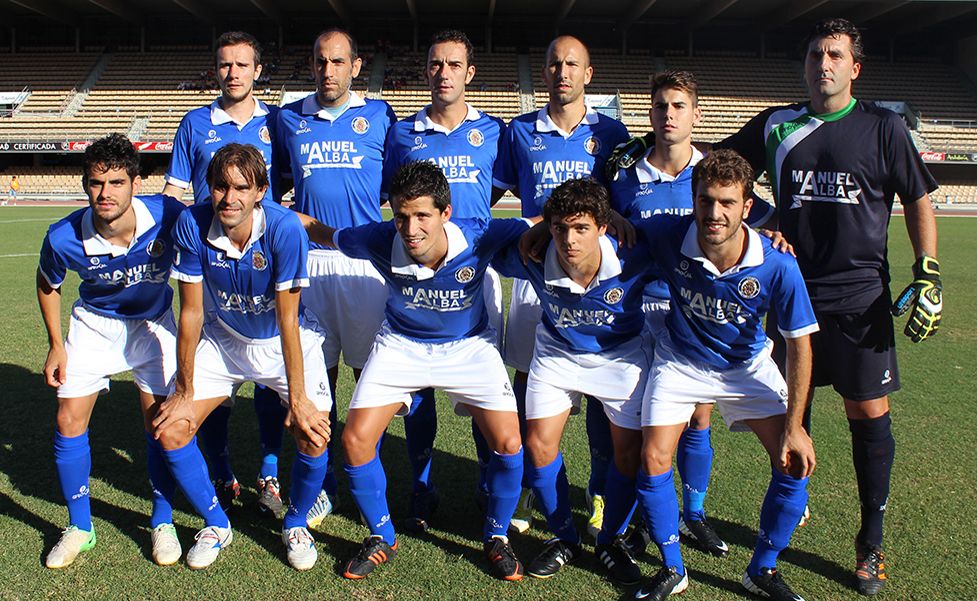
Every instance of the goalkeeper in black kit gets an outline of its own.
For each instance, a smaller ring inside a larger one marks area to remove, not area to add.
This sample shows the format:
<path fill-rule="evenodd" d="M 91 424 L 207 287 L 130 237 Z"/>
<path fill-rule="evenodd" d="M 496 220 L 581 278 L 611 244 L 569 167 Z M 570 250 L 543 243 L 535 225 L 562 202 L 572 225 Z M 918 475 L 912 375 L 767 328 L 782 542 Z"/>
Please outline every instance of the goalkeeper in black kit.
<path fill-rule="evenodd" d="M 852 97 L 852 85 L 862 70 L 863 51 L 860 31 L 845 19 L 826 19 L 816 24 L 804 44 L 805 79 L 810 97 L 809 102 L 767 109 L 749 121 L 739 132 L 716 144 L 714 148 L 732 148 L 745 157 L 759 174 L 765 170 L 774 191 L 780 230 L 795 250 L 821 330 L 811 337 L 814 354 L 813 385 L 831 385 L 843 399 L 852 437 L 852 453 L 861 507 L 861 526 L 855 538 L 857 591 L 868 596 L 878 593 L 886 583 L 885 560 L 882 550 L 883 522 L 895 449 L 890 420 L 888 395 L 900 388 L 892 317 L 909 314 L 904 333 L 915 343 L 926 339 L 938 331 L 942 310 L 942 288 L 937 252 L 937 227 L 929 196 L 937 184 L 925 167 L 902 119 L 895 113 Z M 916 258 L 912 283 L 892 301 L 887 253 L 888 224 L 896 195 L 903 205 L 907 231 Z M 626 165 L 649 140 L 635 139 L 617 149 L 607 164 L 611 171 Z M 796 599 L 774 574 L 766 592 L 773 599 Z M 768 336 L 776 327 L 768 316 Z"/>

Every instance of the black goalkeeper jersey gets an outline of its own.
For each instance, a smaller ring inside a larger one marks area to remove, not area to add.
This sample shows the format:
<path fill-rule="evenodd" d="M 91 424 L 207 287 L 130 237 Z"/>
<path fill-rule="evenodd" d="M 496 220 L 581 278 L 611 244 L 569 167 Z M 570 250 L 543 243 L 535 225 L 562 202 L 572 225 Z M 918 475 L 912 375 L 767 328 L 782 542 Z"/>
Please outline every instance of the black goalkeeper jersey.
<path fill-rule="evenodd" d="M 805 103 L 767 109 L 749 121 L 740 131 L 714 146 L 736 150 L 750 162 L 757 174 L 766 171 L 773 187 L 781 231 L 794 248 L 815 309 L 824 312 L 857 312 L 865 309 L 888 289 L 887 232 L 895 194 L 903 204 L 912 203 L 938 187 L 922 161 L 904 122 L 897 114 L 872 103 L 854 100 L 843 110 L 828 115 L 814 115 Z"/>

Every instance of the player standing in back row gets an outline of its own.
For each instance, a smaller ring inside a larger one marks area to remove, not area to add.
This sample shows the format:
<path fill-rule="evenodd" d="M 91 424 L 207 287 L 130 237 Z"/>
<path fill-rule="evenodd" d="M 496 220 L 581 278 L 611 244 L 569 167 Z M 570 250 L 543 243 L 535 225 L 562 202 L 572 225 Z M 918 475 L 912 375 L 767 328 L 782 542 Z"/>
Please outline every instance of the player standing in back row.
<path fill-rule="evenodd" d="M 590 83 L 593 73 L 588 48 L 579 40 L 571 36 L 560 36 L 553 40 L 547 49 L 542 76 L 550 99 L 543 109 L 517 117 L 511 121 L 501 145 L 493 176 L 498 196 L 505 190 L 512 190 L 521 200 L 523 218 L 540 217 L 543 205 L 553 190 L 564 181 L 592 176 L 602 181 L 604 164 L 614 147 L 628 138 L 624 125 L 589 108 L 585 102 L 585 86 Z M 529 367 L 533 356 L 535 329 L 541 318 L 539 301 L 529 283 L 518 279 L 513 282 L 511 303 L 505 330 L 505 361 L 516 370 L 513 386 L 523 416 Z M 600 404 L 588 402 L 587 416 L 592 462 L 588 494 L 591 498 L 591 534 L 599 530 L 602 512 L 602 491 L 612 450 L 608 422 Z M 512 524 L 519 532 L 528 529 L 531 523 L 533 498 L 528 483 L 524 482 L 523 495 Z"/>
<path fill-rule="evenodd" d="M 716 146 L 737 149 L 759 173 L 766 168 L 775 195 L 781 231 L 794 247 L 822 331 L 813 336 L 815 386 L 830 384 L 842 396 L 852 435 L 852 451 L 861 507 L 861 527 L 855 539 L 857 589 L 863 594 L 876 594 L 887 580 L 882 549 L 884 514 L 888 498 L 895 443 L 891 431 L 888 395 L 900 388 L 891 315 L 912 311 L 904 333 L 916 343 L 937 332 L 942 312 L 942 288 L 937 252 L 937 228 L 929 195 L 937 186 L 922 162 L 904 122 L 896 113 L 852 97 L 852 85 L 860 73 L 864 56 L 860 31 L 845 19 L 827 19 L 816 24 L 805 43 L 805 76 L 810 102 L 768 109 L 751 120 L 737 133 Z M 887 231 L 895 194 L 902 201 L 908 233 L 916 259 L 913 269 L 914 281 L 891 303 L 887 254 Z"/>

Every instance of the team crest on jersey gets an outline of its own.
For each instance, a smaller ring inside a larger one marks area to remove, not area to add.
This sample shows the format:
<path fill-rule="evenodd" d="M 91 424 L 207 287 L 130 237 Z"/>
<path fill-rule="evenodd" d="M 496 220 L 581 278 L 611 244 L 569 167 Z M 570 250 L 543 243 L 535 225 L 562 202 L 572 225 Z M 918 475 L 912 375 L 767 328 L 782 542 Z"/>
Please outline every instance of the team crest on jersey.
<path fill-rule="evenodd" d="M 150 257 L 155 258 L 159 258 L 164 253 L 165 249 L 165 244 L 160 239 L 154 239 L 147 247 L 147 251 Z"/>
<path fill-rule="evenodd" d="M 259 130 L 258 134 L 261 141 L 266 144 L 271 144 L 271 138 L 269 130 L 267 126 L 262 126 Z"/>
<path fill-rule="evenodd" d="M 253 251 L 252 260 L 252 264 L 254 268 L 259 271 L 263 271 L 267 266 L 267 261 L 264 255 L 261 251 Z"/>
<path fill-rule="evenodd" d="M 361 135 L 366 133 L 369 129 L 370 125 L 369 121 L 365 117 L 360 116 L 353 119 L 351 126 L 354 132 Z"/>
<path fill-rule="evenodd" d="M 484 136 L 480 130 L 476 129 L 473 129 L 468 132 L 467 137 L 468 142 L 474 147 L 480 147 L 484 142 Z"/>
<path fill-rule="evenodd" d="M 756 277 L 751 276 L 747 276 L 738 283 L 738 291 L 741 297 L 749 300 L 757 297 L 760 292 L 760 284 Z"/>
<path fill-rule="evenodd" d="M 623 289 L 619 287 L 615 287 L 606 291 L 604 295 L 604 301 L 610 304 L 615 304 L 619 302 L 623 297 L 624 293 Z"/>
<path fill-rule="evenodd" d="M 600 142 L 595 136 L 591 136 L 584 141 L 584 148 L 587 153 L 591 155 L 596 155 L 599 153 L 601 146 Z"/>
<path fill-rule="evenodd" d="M 474 278 L 475 274 L 475 269 L 470 266 L 465 266 L 458 270 L 455 274 L 455 278 L 458 282 L 463 284 L 469 282 Z"/>

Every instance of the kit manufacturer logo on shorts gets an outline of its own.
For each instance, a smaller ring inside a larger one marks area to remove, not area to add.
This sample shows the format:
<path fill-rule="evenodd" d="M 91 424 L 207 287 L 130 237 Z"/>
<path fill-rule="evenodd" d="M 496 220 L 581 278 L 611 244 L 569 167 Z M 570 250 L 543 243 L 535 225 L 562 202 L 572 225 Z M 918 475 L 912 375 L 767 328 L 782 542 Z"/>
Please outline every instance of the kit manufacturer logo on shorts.
<path fill-rule="evenodd" d="M 267 266 L 267 261 L 264 255 L 261 251 L 255 250 L 252 255 L 252 264 L 254 268 L 259 271 L 263 271 Z"/>
<path fill-rule="evenodd" d="M 884 385 L 889 384 L 892 380 L 891 370 L 886 369 L 883 374 L 883 379 L 882 377 L 881 384 Z"/>
<path fill-rule="evenodd" d="M 610 304 L 615 304 L 619 302 L 623 297 L 624 293 L 623 289 L 619 287 L 615 287 L 610 289 L 605 292 L 604 297 L 604 301 Z"/>
<path fill-rule="evenodd" d="M 747 276 L 738 283 L 738 291 L 741 297 L 748 300 L 755 298 L 760 294 L 760 284 L 756 277 L 751 276 Z"/>
<path fill-rule="evenodd" d="M 154 239 L 147 247 L 147 252 L 151 258 L 159 258 L 164 253 L 165 249 L 165 244 L 160 239 Z"/>
<path fill-rule="evenodd" d="M 468 142 L 474 147 L 480 147 L 484 142 L 484 135 L 477 129 L 473 129 L 468 132 L 467 137 Z"/>
<path fill-rule="evenodd" d="M 460 283 L 465 283 L 469 282 L 474 278 L 475 274 L 475 269 L 470 266 L 465 266 L 456 271 L 455 275 L 455 279 Z"/>
<path fill-rule="evenodd" d="M 369 129 L 370 125 L 369 121 L 365 117 L 360 116 L 353 119 L 351 124 L 352 130 L 356 133 L 361 135 L 366 133 Z"/>

